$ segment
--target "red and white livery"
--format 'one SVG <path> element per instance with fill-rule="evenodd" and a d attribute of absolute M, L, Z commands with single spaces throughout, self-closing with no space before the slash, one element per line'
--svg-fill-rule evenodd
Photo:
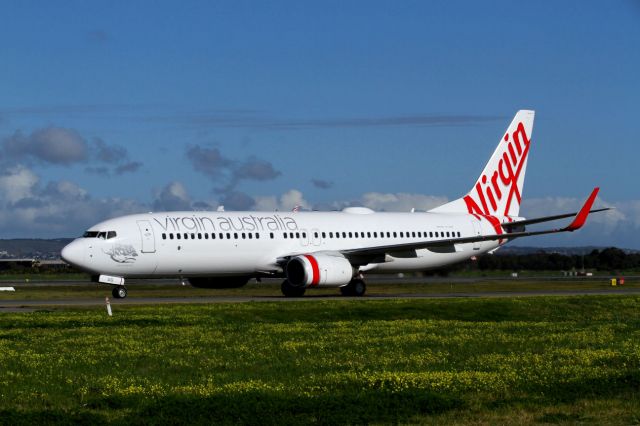
<path fill-rule="evenodd" d="M 598 192 L 596 187 L 579 212 L 526 220 L 519 216 L 525 175 L 532 139 L 534 111 L 522 110 L 517 113 L 478 179 L 466 195 L 427 212 L 390 213 L 373 211 L 363 207 L 349 207 L 340 212 L 311 212 L 295 210 L 289 213 L 273 212 L 168 212 L 131 215 L 105 221 L 94 226 L 63 249 L 61 255 L 66 262 L 92 274 L 96 281 L 112 285 L 114 297 L 126 297 L 125 280 L 129 278 L 175 277 L 188 280 L 193 286 L 211 288 L 243 286 L 250 278 L 283 277 L 282 292 L 287 296 L 302 296 L 307 289 L 324 286 L 339 287 L 344 295 L 362 296 L 365 292 L 364 273 L 390 273 L 427 270 L 462 261 L 495 250 L 508 241 L 527 236 L 573 231 L 583 226 L 589 213 L 607 209 L 591 210 Z M 565 228 L 526 232 L 526 225 L 573 217 L 573 221 Z"/>

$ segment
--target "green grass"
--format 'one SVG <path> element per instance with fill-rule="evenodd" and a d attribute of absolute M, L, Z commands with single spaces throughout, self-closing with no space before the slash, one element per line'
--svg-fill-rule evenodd
<path fill-rule="evenodd" d="M 551 423 L 631 424 L 640 422 L 640 296 L 591 296 L 587 297 L 545 297 L 506 299 L 404 300 L 340 300 L 275 303 L 151 306 L 114 306 L 114 317 L 107 317 L 104 307 L 0 314 L 0 424 L 72 424 L 81 423 L 146 424 L 199 424 L 236 423 L 261 424 L 427 423 L 520 424 Z"/>

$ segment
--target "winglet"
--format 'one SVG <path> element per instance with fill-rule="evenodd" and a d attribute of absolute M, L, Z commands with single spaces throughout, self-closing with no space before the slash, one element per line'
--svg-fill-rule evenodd
<path fill-rule="evenodd" d="M 580 228 L 584 225 L 599 191 L 599 187 L 594 188 L 594 189 L 589 197 L 570 225 L 565 228 L 566 231 L 572 232 Z"/>

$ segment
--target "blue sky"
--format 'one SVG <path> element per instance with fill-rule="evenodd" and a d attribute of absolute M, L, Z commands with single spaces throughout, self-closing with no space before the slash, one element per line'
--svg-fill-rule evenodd
<path fill-rule="evenodd" d="M 616 211 L 593 219 L 588 228 L 576 234 L 523 240 L 524 245 L 615 245 L 640 249 L 640 197 L 636 188 L 639 134 L 640 2 L 623 0 L 614 2 L 558 1 L 520 2 L 424 1 L 248 2 L 93 2 L 6 2 L 0 15 L 0 235 L 6 238 L 74 236 L 93 223 L 111 216 L 134 212 L 180 208 L 214 209 L 221 203 L 228 209 L 288 209 L 297 204 L 310 208 L 333 209 L 358 203 L 385 210 L 426 209 L 464 194 L 474 182 L 517 109 L 537 110 L 521 214 L 529 217 L 575 210 L 594 185 L 603 188 L 597 205 L 616 206 Z"/>

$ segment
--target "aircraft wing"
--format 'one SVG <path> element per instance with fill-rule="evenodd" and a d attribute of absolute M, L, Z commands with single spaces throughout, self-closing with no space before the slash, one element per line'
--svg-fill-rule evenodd
<path fill-rule="evenodd" d="M 500 234 L 475 236 L 473 237 L 453 238 L 380 246 L 343 250 L 341 252 L 346 258 L 373 257 L 396 253 L 401 253 L 419 249 L 432 249 L 445 252 L 455 250 L 455 245 L 477 242 L 511 239 L 523 237 L 556 233 L 565 232 L 572 232 L 582 227 L 585 223 L 588 216 L 591 212 L 599 212 L 609 209 L 604 209 L 590 210 L 593 204 L 600 188 L 595 188 L 579 212 L 575 213 L 540 218 L 506 224 L 502 224 L 503 228 L 507 228 L 508 233 Z M 510 228 L 504 225 L 512 225 L 516 224 L 521 225 L 528 223 L 538 223 L 565 218 L 574 216 L 574 220 L 566 227 L 539 231 L 521 232 L 508 232 Z"/>

